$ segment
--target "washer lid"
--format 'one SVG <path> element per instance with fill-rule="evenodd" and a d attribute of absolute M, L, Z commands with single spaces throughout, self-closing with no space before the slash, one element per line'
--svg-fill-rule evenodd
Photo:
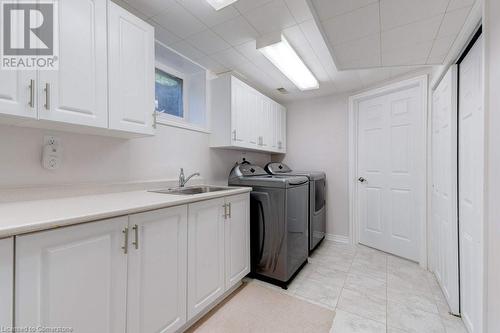
<path fill-rule="evenodd" d="M 287 165 L 283 163 L 272 162 L 270 163 L 269 163 L 265 166 L 265 170 L 270 174 L 281 174 L 288 173 L 292 171 Z"/>

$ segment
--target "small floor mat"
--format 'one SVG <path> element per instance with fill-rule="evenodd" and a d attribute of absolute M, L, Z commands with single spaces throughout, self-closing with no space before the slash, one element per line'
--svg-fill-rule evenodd
<path fill-rule="evenodd" d="M 286 333 L 305 332 L 316 333 L 329 332 L 335 315 L 334 311 L 299 299 L 271 289 L 253 282 L 243 284 L 243 285 L 224 301 L 206 315 L 186 332 L 206 333 L 204 332 L 219 333 L 229 332 L 234 333 L 253 332 Z"/>

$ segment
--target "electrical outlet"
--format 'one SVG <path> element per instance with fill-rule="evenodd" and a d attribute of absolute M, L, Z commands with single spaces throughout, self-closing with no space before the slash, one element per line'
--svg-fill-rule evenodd
<path fill-rule="evenodd" d="M 62 149 L 59 138 L 52 136 L 44 136 L 44 143 L 42 151 L 42 166 L 46 169 L 51 170 L 55 170 L 59 168 L 61 163 L 62 155 Z"/>
<path fill-rule="evenodd" d="M 60 146 L 60 139 L 58 137 L 52 136 L 44 136 L 44 146 L 49 145 L 53 145 Z"/>

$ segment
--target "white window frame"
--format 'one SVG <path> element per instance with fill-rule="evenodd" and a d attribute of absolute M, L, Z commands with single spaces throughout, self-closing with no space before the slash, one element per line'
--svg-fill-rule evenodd
<path fill-rule="evenodd" d="M 188 98 L 189 80 L 184 73 L 182 73 L 176 70 L 161 63 L 157 62 L 155 64 L 155 69 L 158 69 L 168 74 L 179 78 L 183 80 L 182 94 L 183 102 L 183 117 L 179 117 L 165 113 L 161 112 L 155 110 L 156 114 L 156 122 L 162 124 L 170 125 L 175 124 L 189 124 L 189 102 Z"/>

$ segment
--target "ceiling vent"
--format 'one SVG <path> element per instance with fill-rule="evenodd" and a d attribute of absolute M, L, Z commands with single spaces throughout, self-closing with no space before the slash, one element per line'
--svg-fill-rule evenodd
<path fill-rule="evenodd" d="M 282 88 L 278 88 L 277 91 L 282 94 L 286 94 L 285 95 L 289 93 L 285 88 L 281 87 Z"/>

